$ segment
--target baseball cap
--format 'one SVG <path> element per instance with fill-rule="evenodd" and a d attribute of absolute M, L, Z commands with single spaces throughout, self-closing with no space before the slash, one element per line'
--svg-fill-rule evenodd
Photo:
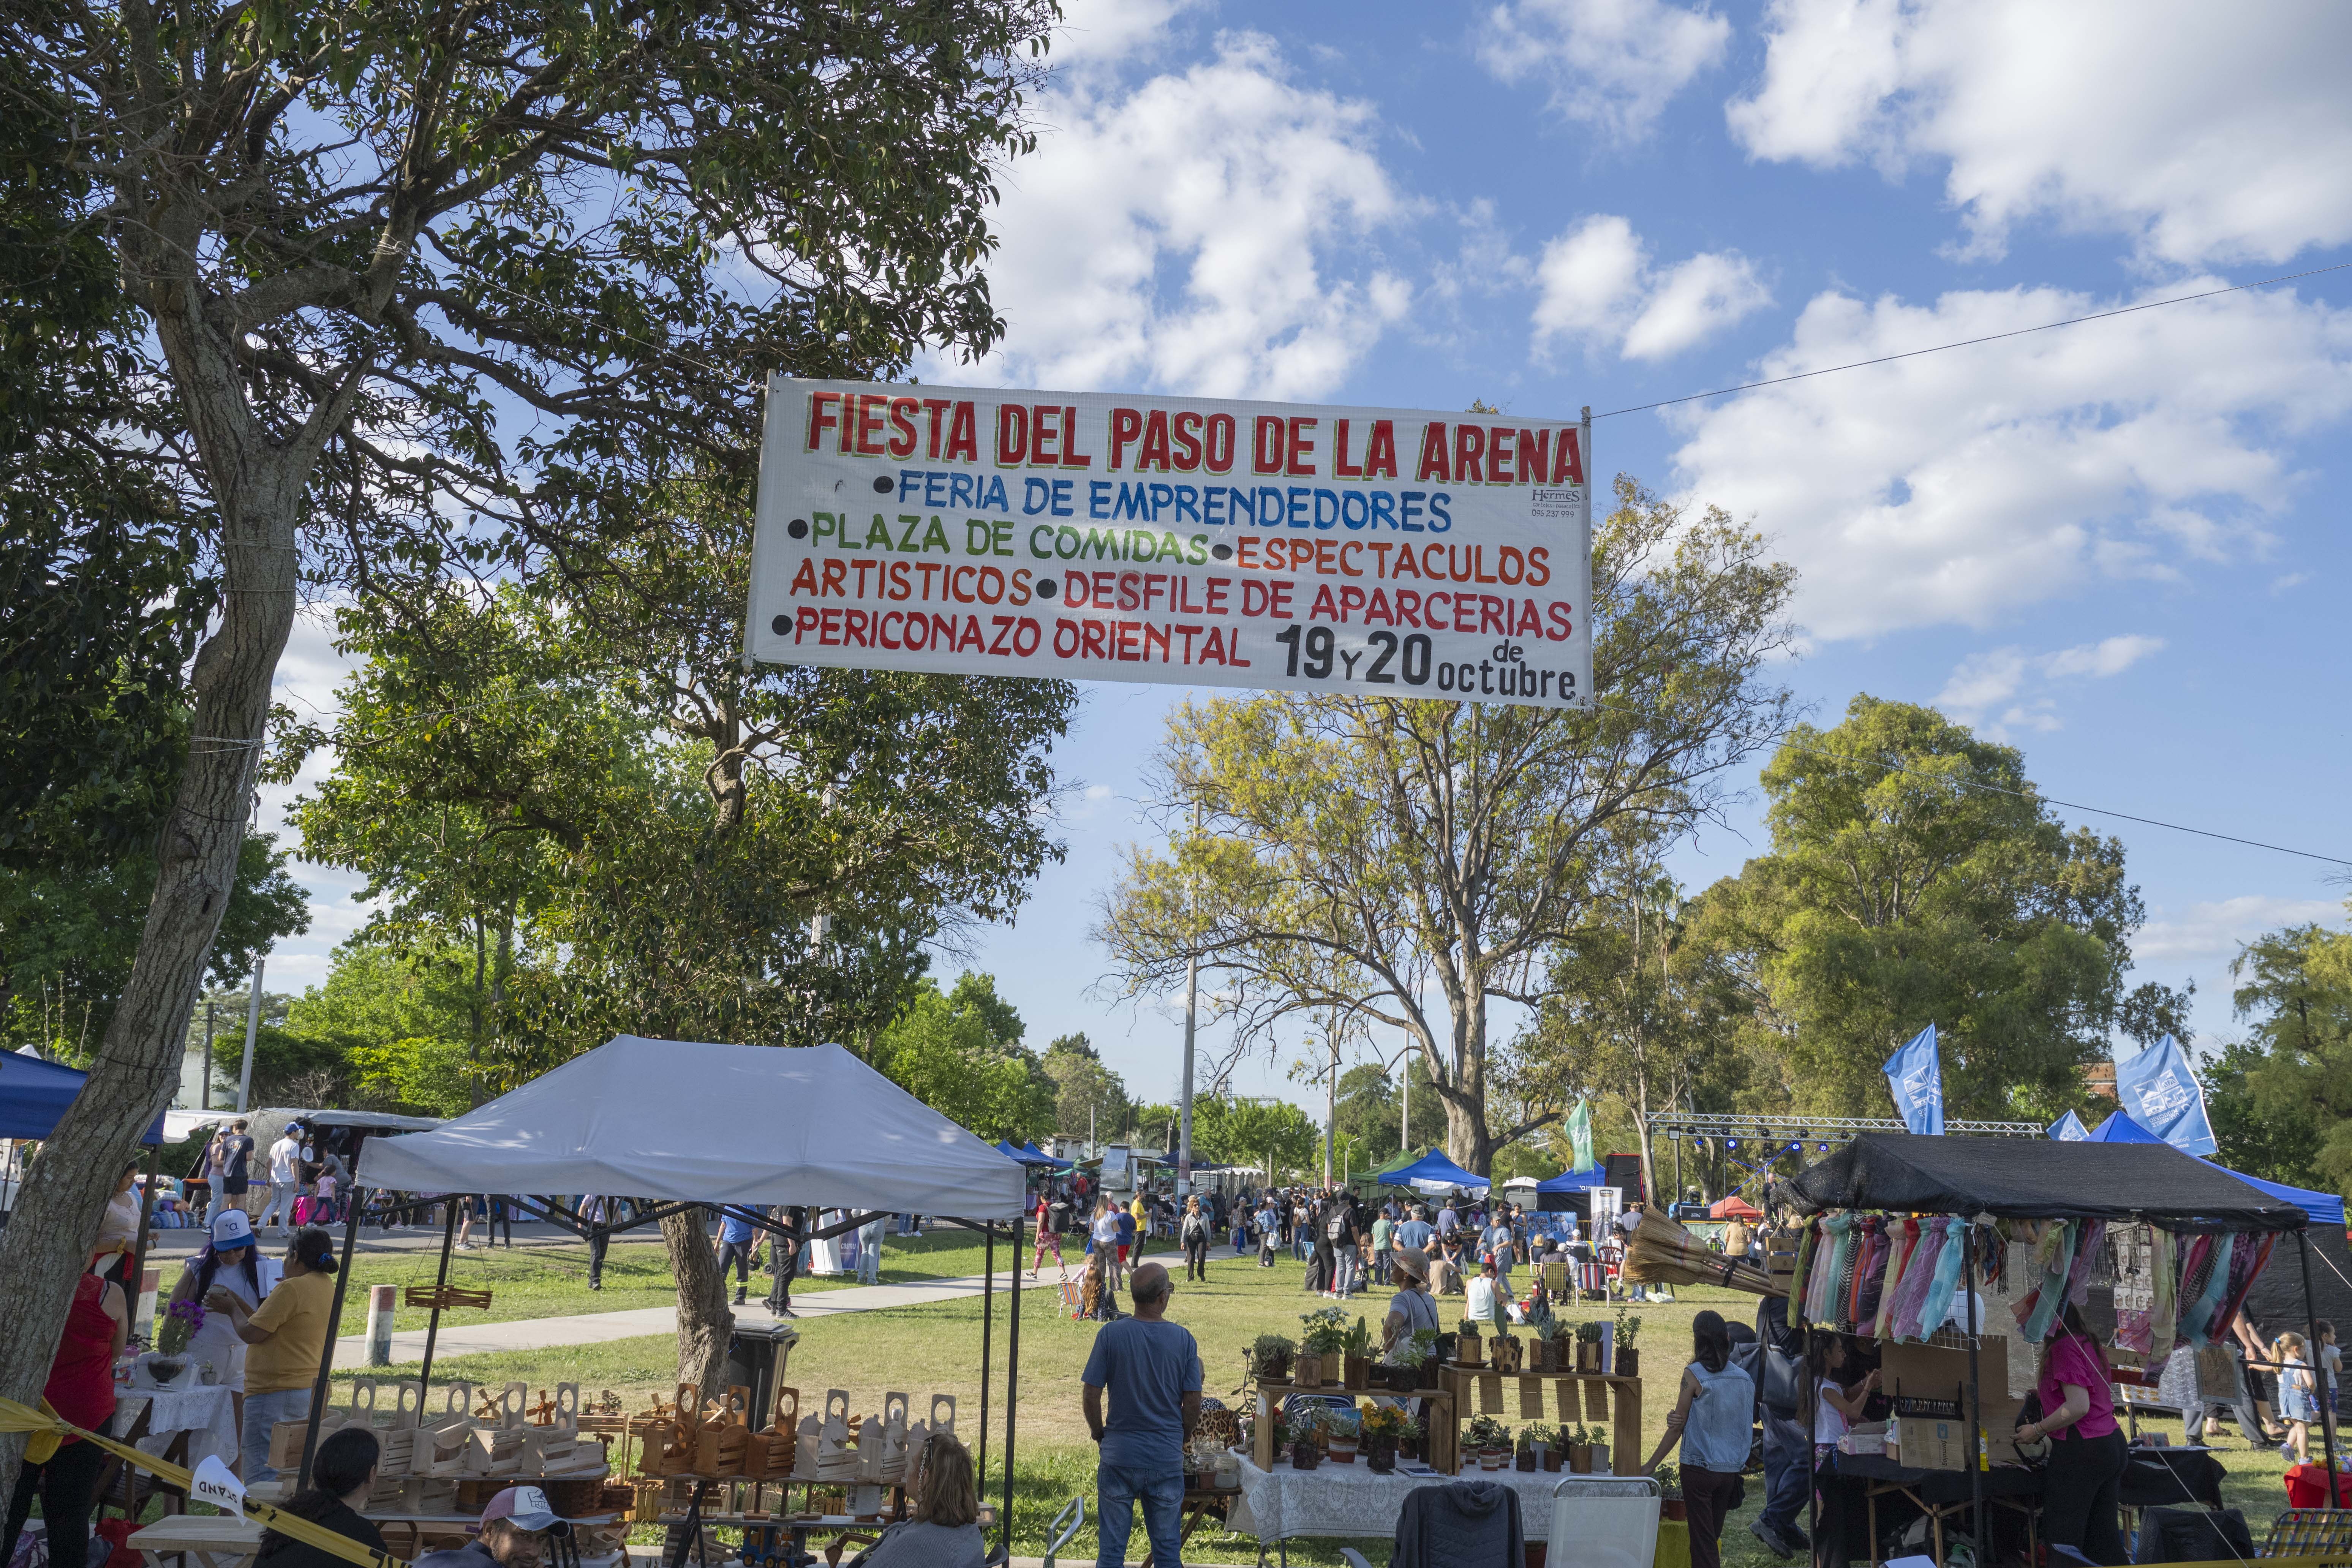
<path fill-rule="evenodd" d="M 543 1490 L 538 1487 L 522 1486 L 505 1489 L 496 1494 L 484 1510 L 480 1519 L 483 1523 L 504 1518 L 523 1530 L 544 1531 L 560 1521 Z"/>
<path fill-rule="evenodd" d="M 209 1228 L 212 1246 L 216 1250 L 236 1248 L 254 1245 L 254 1237 L 248 1216 L 240 1209 L 230 1207 L 215 1214 L 211 1219 Z"/>

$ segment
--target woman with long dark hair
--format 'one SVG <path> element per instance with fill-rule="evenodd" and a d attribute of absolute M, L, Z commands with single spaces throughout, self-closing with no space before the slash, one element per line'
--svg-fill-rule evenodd
<path fill-rule="evenodd" d="M 1686 1508 L 1691 1568 L 1720 1568 L 1720 1533 L 1750 1452 L 1756 1385 L 1749 1374 L 1731 1364 L 1731 1346 L 1726 1321 L 1716 1311 L 1701 1310 L 1693 1320 L 1694 1358 L 1684 1370 L 1675 1404 L 1667 1417 L 1664 1435 L 1643 1467 L 1644 1475 L 1653 1472 L 1667 1453 L 1680 1444 L 1683 1455 L 1680 1470 Z"/>
<path fill-rule="evenodd" d="M 2120 1529 L 2119 1482 L 2128 1459 L 2126 1441 L 2116 1420 L 2105 1354 L 2084 1323 L 2075 1305 L 2066 1305 L 2045 1347 L 2036 1392 L 2042 1414 L 2037 1421 L 2020 1423 L 2013 1436 L 2021 1446 L 2050 1438 L 2041 1533 L 2045 1542 L 2069 1546 L 2101 1565 L 2130 1561 Z"/>
<path fill-rule="evenodd" d="M 321 1439 L 313 1457 L 310 1485 L 281 1505 L 283 1510 L 347 1537 L 373 1551 L 387 1550 L 378 1527 L 357 1512 L 374 1478 L 380 1454 L 380 1440 L 365 1427 L 346 1426 Z M 269 1530 L 262 1536 L 255 1568 L 351 1568 L 346 1561 L 320 1548 Z"/>
<path fill-rule="evenodd" d="M 236 1298 L 247 1312 L 257 1310 L 274 1280 L 274 1266 L 266 1269 L 258 1258 L 251 1225 L 242 1210 L 225 1206 L 211 1219 L 207 1247 L 184 1264 L 183 1271 L 170 1296 L 171 1302 L 205 1303 L 216 1288 Z M 245 1385 L 246 1345 L 234 1330 L 228 1313 L 206 1310 L 204 1323 L 190 1333 L 186 1352 L 196 1362 L 212 1363 L 215 1382 L 231 1390 L 236 1418 L 241 1432 Z"/>

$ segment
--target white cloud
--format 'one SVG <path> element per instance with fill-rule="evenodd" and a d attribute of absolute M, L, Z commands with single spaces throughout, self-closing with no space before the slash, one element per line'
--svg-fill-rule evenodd
<path fill-rule="evenodd" d="M 988 268 L 993 299 L 1008 324 L 1007 339 L 978 375 L 1052 387 L 1158 386 L 1204 395 L 1311 397 L 1336 386 L 1405 310 L 1411 287 L 1370 258 L 1371 238 L 1406 208 L 1372 149 L 1375 121 L 1370 106 L 1297 85 L 1271 39 L 1245 33 L 1220 35 L 1213 58 L 1132 88 L 1080 70 L 1041 102 L 1039 148 L 1007 168 L 997 226 L 1003 246 Z M 934 362 L 925 373 L 935 379 L 974 379 L 974 368 Z M 1117 49 L 1141 48 L 1139 37 L 1123 35 Z"/>
<path fill-rule="evenodd" d="M 1675 414 L 1688 437 L 1675 456 L 1685 494 L 1754 518 L 1801 572 L 1800 615 L 1816 635 L 1839 638 L 1951 621 L 1980 626 L 2096 577 L 2177 577 L 2187 562 L 2218 566 L 2266 551 L 2268 520 L 2300 487 L 2287 439 L 2352 411 L 2352 313 L 2269 292 L 2239 295 L 1801 381 Z M 1929 307 L 1822 293 L 1801 314 L 1790 343 L 1755 366 L 1759 381 L 2045 323 L 2115 303 L 2044 289 L 1947 294 Z"/>
<path fill-rule="evenodd" d="M 1675 92 L 1722 59 L 1731 30 L 1727 20 L 1706 13 L 1654 0 L 1508 0 L 1492 9 L 1477 58 L 1498 80 L 1514 85 L 1532 78 L 1549 86 L 1549 106 L 1562 117 L 1624 140 L 1645 135 Z"/>
<path fill-rule="evenodd" d="M 2133 940 L 2135 961 L 2143 963 L 2168 963 L 2224 969 L 2241 945 L 2267 931 L 2291 925 L 2315 922 L 2335 924 L 2343 921 L 2345 905 L 2332 900 L 2248 895 L 2192 905 L 2174 915 L 2148 920 Z"/>
<path fill-rule="evenodd" d="M 2043 215 L 2068 230 L 2127 234 L 2145 257 L 2181 265 L 2284 258 L 2352 238 L 2352 93 L 2346 92 L 2342 62 L 2352 54 L 2352 9 L 2333 0 L 2284 0 L 2235 7 L 2116 0 L 1774 0 L 1768 12 L 1766 67 L 1753 91 L 1726 106 L 1731 132 L 1755 158 L 1833 166 L 1868 161 L 1895 174 L 1916 163 L 1940 166 L 1978 255 L 1999 254 L 2012 226 Z"/>
<path fill-rule="evenodd" d="M 2055 695 L 2045 689 L 2052 683 L 2073 679 L 2101 679 L 2117 675 L 2167 646 L 2162 638 L 2129 633 L 2036 657 L 2012 646 L 1972 655 L 1957 666 L 1935 704 L 1955 718 L 1984 731 L 1992 739 L 2006 739 L 2012 727 L 2048 732 L 2062 728 Z"/>
<path fill-rule="evenodd" d="M 1653 268 L 1647 247 L 1622 216 L 1598 214 L 1548 243 L 1535 269 L 1540 292 L 1531 316 L 1539 350 L 1567 337 L 1595 346 L 1612 346 L 1628 359 L 1659 360 L 1696 345 L 1771 302 L 1769 291 L 1748 259 L 1734 253 L 1702 253 L 1661 270 Z"/>

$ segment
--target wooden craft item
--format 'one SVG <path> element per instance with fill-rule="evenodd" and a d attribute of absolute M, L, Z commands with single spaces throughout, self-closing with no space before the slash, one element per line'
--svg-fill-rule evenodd
<path fill-rule="evenodd" d="M 822 1441 L 823 1423 L 819 1415 L 813 1412 L 802 1418 L 796 1430 L 794 1460 L 791 1475 L 794 1479 L 812 1480 L 817 1477 L 817 1455 Z"/>
<path fill-rule="evenodd" d="M 422 1383 L 412 1380 L 404 1380 L 394 1384 L 395 1404 L 390 1424 L 394 1429 L 413 1430 L 420 1425 L 426 1392 Z"/>
<path fill-rule="evenodd" d="M 1518 1414 L 1523 1418 L 1539 1418 L 1544 1415 L 1543 1386 L 1539 1380 L 1522 1378 L 1518 1384 L 1519 1405 Z"/>
<path fill-rule="evenodd" d="M 373 1425 L 376 1411 L 379 1388 L 378 1380 L 362 1378 L 353 1380 L 345 1419 L 351 1422 Z"/>
<path fill-rule="evenodd" d="M 955 1395 L 942 1394 L 933 1394 L 929 1426 L 933 1433 L 954 1434 L 957 1405 Z"/>
<path fill-rule="evenodd" d="M 1594 1379 L 1584 1384 L 1584 1399 L 1586 1417 L 1592 1420 L 1605 1420 L 1609 1414 L 1608 1384 Z"/>
<path fill-rule="evenodd" d="M 488 1289 L 472 1290 L 452 1286 L 445 1287 L 409 1285 L 404 1291 L 404 1304 L 411 1308 L 430 1310 L 437 1307 L 443 1310 L 455 1308 L 487 1309 L 493 1300 L 493 1293 Z"/>
<path fill-rule="evenodd" d="M 1477 1378 L 1480 1413 L 1485 1414 L 1498 1415 L 1503 1413 L 1502 1378 L 1498 1373 L 1486 1373 Z"/>
<path fill-rule="evenodd" d="M 518 1381 L 507 1383 L 501 1395 L 499 1412 L 503 1425 L 511 1427 L 520 1427 L 525 1425 L 529 1396 L 527 1384 Z"/>

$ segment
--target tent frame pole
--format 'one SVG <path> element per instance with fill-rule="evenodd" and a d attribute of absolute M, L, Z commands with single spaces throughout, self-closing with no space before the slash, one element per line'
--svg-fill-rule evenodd
<path fill-rule="evenodd" d="M 2328 1479 L 2330 1509 L 2342 1509 L 2334 1441 L 2334 1412 L 2327 1407 L 2324 1364 L 2320 1361 L 2319 1340 L 2308 1248 L 2306 1225 L 2295 1230 L 2302 1282 L 2305 1300 L 2308 1360 L 2321 1418 L 2323 1455 Z"/>
<path fill-rule="evenodd" d="M 1013 1536 L 1014 1468 L 1019 1343 L 1021 1315 L 1019 1257 L 1023 1249 L 1024 1218 L 1016 1216 L 1013 1223 L 1013 1236 L 1006 1399 L 1006 1427 L 1000 1544 L 1009 1556 Z"/>
<path fill-rule="evenodd" d="M 1986 1517 L 1984 1493 L 1984 1467 L 1979 1457 L 1986 1450 L 1981 1423 L 1977 1276 L 1976 1228 L 1970 1218 L 1960 1216 L 1963 1232 L 1961 1286 L 1968 1297 L 1967 1318 L 1969 1336 L 1969 1449 L 1965 1460 L 1969 1471 L 1975 1563 L 1986 1564 Z M 1877 1549 L 1874 1542 L 1870 1544 L 1874 1554 Z"/>
<path fill-rule="evenodd" d="M 982 1227 L 985 1238 L 984 1258 L 980 1427 L 976 1470 L 977 1490 L 984 1494 L 990 1407 L 993 1307 L 993 1270 L 995 1223 L 988 1220 Z"/>
<path fill-rule="evenodd" d="M 308 1488 L 322 1416 L 329 1393 L 339 1330 L 348 1293 L 361 1213 L 364 1205 L 366 1189 L 355 1187 L 352 1191 L 341 1259 L 318 1373 L 313 1384 L 295 1491 Z"/>
<path fill-rule="evenodd" d="M 445 1228 L 436 1277 L 435 1302 L 430 1311 L 420 1373 L 420 1418 L 424 1406 L 424 1394 L 429 1391 L 430 1375 L 435 1355 L 438 1325 L 442 1312 L 441 1297 L 446 1289 L 457 1222 L 457 1207 L 459 1201 L 470 1202 L 470 1195 L 450 1194 L 445 1208 Z"/>

